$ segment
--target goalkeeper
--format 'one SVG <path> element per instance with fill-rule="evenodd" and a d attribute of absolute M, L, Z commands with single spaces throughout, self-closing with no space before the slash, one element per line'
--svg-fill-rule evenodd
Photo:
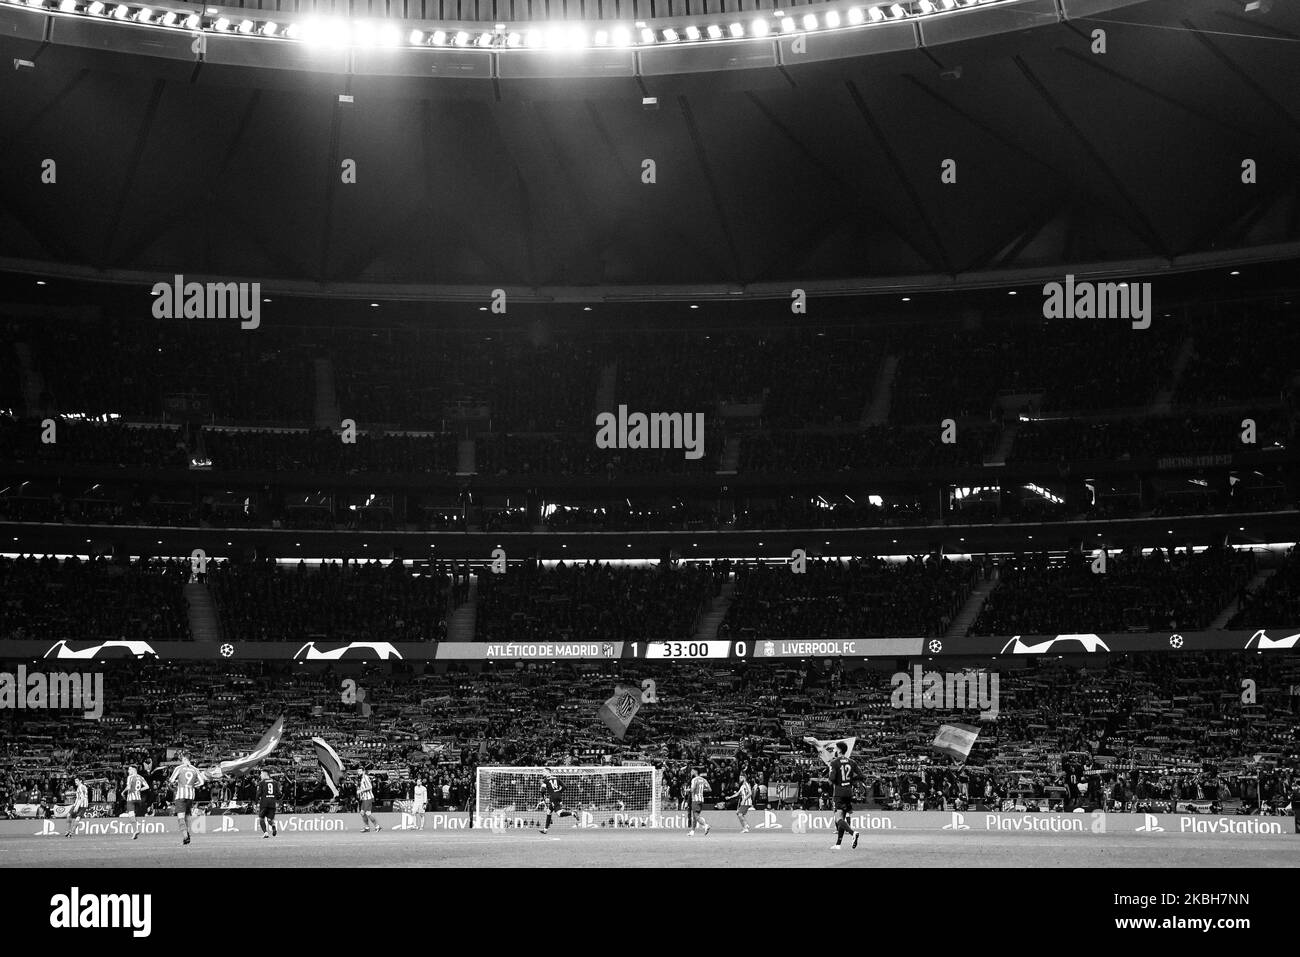
<path fill-rule="evenodd" d="M 561 797 L 564 787 L 549 769 L 545 769 L 542 787 L 542 798 L 539 803 L 545 808 L 546 816 L 544 826 L 539 831 L 546 835 L 552 823 L 553 815 L 575 817 L 575 826 L 578 822 L 576 812 L 564 808 Z"/>

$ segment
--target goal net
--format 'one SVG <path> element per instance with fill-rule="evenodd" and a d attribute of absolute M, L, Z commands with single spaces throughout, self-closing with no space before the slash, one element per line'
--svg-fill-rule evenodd
<path fill-rule="evenodd" d="M 543 783 L 549 771 L 562 786 L 559 799 L 564 810 L 573 814 L 562 817 L 554 815 L 553 824 L 587 827 L 657 826 L 661 807 L 661 773 L 651 766 L 628 766 L 484 767 L 477 768 L 474 826 L 478 827 L 499 828 L 542 826 L 546 818 Z"/>

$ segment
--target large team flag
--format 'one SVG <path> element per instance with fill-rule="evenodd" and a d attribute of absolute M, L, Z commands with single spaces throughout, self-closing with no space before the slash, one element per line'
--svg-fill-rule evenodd
<path fill-rule="evenodd" d="M 942 724 L 932 744 L 933 749 L 963 762 L 967 759 L 979 733 L 979 728 L 968 724 L 956 723 L 952 724 Z"/>
<path fill-rule="evenodd" d="M 847 738 L 822 741 L 811 736 L 806 736 L 803 740 L 815 747 L 821 760 L 828 765 L 838 753 L 837 747 L 841 742 L 847 745 L 846 756 L 851 756 L 857 740 L 856 736 Z"/>
<path fill-rule="evenodd" d="M 326 783 L 337 799 L 339 793 L 338 786 L 343 774 L 343 764 L 337 752 L 325 741 L 318 736 L 311 739 Z"/>
<path fill-rule="evenodd" d="M 610 729 L 619 740 L 623 739 L 630 724 L 641 705 L 641 689 L 634 686 L 617 685 L 614 694 L 597 710 L 597 715 Z"/>
<path fill-rule="evenodd" d="M 209 778 L 237 777 L 249 771 L 272 753 L 283 736 L 285 718 L 282 714 L 262 738 L 255 749 L 245 756 L 228 761 L 221 762 L 207 772 Z"/>

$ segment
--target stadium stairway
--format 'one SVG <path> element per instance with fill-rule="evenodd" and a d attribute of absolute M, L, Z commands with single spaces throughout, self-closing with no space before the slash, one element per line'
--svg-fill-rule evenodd
<path fill-rule="evenodd" d="M 1242 602 L 1238 598 L 1234 598 L 1209 625 L 1209 630 L 1218 630 L 1225 629 L 1232 618 L 1241 610 Z M 1277 570 L 1276 568 L 1258 570 L 1251 580 L 1245 585 L 1244 590 L 1247 598 L 1252 597 Z"/>
<path fill-rule="evenodd" d="M 1013 448 L 1015 439 L 1019 430 L 1019 421 L 1013 421 L 1005 424 L 994 449 L 983 463 L 989 466 L 1004 466 Z"/>
<path fill-rule="evenodd" d="M 883 360 L 878 371 L 872 395 L 861 417 L 860 424 L 864 427 L 887 425 L 891 409 L 893 389 L 900 358 L 896 355 L 888 355 Z"/>
<path fill-rule="evenodd" d="M 314 412 L 315 425 L 319 428 L 336 429 L 340 427 L 341 416 L 335 388 L 335 379 L 332 361 L 328 358 L 317 358 L 313 360 L 315 389 Z"/>
<path fill-rule="evenodd" d="M 740 459 L 741 445 L 741 439 L 736 436 L 726 438 L 726 443 L 720 458 L 717 474 L 728 475 L 737 474 Z"/>
<path fill-rule="evenodd" d="M 999 580 L 996 568 L 989 579 L 978 582 L 972 590 L 963 606 L 951 622 L 944 636 L 946 638 L 957 638 L 965 636 L 977 618 L 990 593 L 997 587 Z"/>
<path fill-rule="evenodd" d="M 1190 362 L 1194 352 L 1194 339 L 1189 336 L 1183 339 L 1173 365 L 1168 386 L 1158 391 L 1153 399 L 1149 412 L 1154 415 L 1168 415 L 1172 409 L 1173 399 L 1184 371 Z"/>
<path fill-rule="evenodd" d="M 596 397 L 596 412 L 616 410 L 615 402 L 618 371 L 617 361 L 611 361 L 602 367 Z"/>
<path fill-rule="evenodd" d="M 473 438 L 458 440 L 456 475 L 461 476 L 467 476 L 476 473 L 476 443 Z"/>
<path fill-rule="evenodd" d="M 447 640 L 454 642 L 469 642 L 475 640 L 475 633 L 477 613 L 477 587 L 478 575 L 470 574 L 469 579 L 467 600 L 454 610 L 447 624 Z"/>
<path fill-rule="evenodd" d="M 222 640 L 222 632 L 219 617 L 206 584 L 192 581 L 184 586 L 184 595 L 187 605 L 190 630 L 194 640 L 216 642 Z"/>
<path fill-rule="evenodd" d="M 708 610 L 703 613 L 693 639 L 697 641 L 712 640 L 716 638 L 721 624 L 724 619 L 733 599 L 735 583 L 729 580 L 722 585 L 718 596 L 713 599 Z"/>
<path fill-rule="evenodd" d="M 27 343 L 14 343 L 15 354 L 18 360 L 20 377 L 20 386 L 25 415 L 33 418 L 42 415 L 44 410 L 40 408 L 40 397 L 44 389 L 43 377 L 36 369 L 31 350 Z"/>

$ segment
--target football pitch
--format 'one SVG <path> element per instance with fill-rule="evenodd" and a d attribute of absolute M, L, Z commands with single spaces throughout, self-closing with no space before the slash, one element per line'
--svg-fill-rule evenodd
<path fill-rule="evenodd" d="M 114 867 L 166 868 L 187 867 L 574 867 L 1057 867 L 1290 867 L 1300 865 L 1300 835 L 1093 834 L 917 832 L 865 832 L 857 849 L 832 850 L 833 832 L 717 832 L 692 837 L 680 831 L 555 828 L 545 836 L 533 830 L 449 832 L 295 833 L 264 840 L 257 832 L 195 836 L 192 845 L 183 847 L 175 834 L 148 834 L 135 841 L 124 835 L 63 836 L 0 835 L 0 868 L 68 867 L 81 868 Z"/>

